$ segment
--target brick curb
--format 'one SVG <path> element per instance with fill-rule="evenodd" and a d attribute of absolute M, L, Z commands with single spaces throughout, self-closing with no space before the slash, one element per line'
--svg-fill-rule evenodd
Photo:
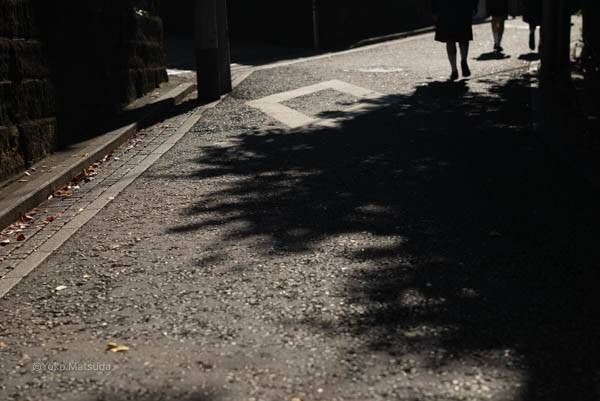
<path fill-rule="evenodd" d="M 134 122 L 91 139 L 69 147 L 37 163 L 34 167 L 37 171 L 51 165 L 51 171 L 32 174 L 25 183 L 17 181 L 8 185 L 0 191 L 0 229 L 4 228 L 18 220 L 20 213 L 24 214 L 35 207 L 48 198 L 54 191 L 67 184 L 84 169 L 88 167 L 129 139 L 140 129 L 148 126 L 163 116 L 173 107 L 196 89 L 195 83 L 186 82 L 180 84 L 158 98 L 146 104 L 136 117 Z M 77 155 L 76 159 L 72 158 Z"/>

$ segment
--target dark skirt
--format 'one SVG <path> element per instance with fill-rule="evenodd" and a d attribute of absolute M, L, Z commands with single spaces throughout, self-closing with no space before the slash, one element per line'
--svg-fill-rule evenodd
<path fill-rule="evenodd" d="M 473 10 L 472 1 L 458 0 L 451 1 L 445 0 L 439 4 L 437 11 L 438 19 L 435 36 L 435 41 L 446 42 L 461 42 L 473 40 L 472 24 Z"/>
<path fill-rule="evenodd" d="M 487 0 L 487 14 L 491 16 L 506 17 L 508 16 L 508 0 Z"/>
<path fill-rule="evenodd" d="M 542 0 L 523 0 L 524 9 L 523 20 L 527 23 L 538 26 L 542 24 Z"/>

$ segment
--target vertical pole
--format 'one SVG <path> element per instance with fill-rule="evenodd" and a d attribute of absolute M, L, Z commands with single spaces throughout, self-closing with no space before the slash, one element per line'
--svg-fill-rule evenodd
<path fill-rule="evenodd" d="M 206 103 L 220 99 L 221 93 L 221 81 L 219 65 L 219 50 L 217 14 L 217 0 L 194 0 L 194 31 L 196 63 L 198 94 L 198 101 Z"/>
<path fill-rule="evenodd" d="M 319 49 L 320 47 L 319 32 L 318 17 L 317 0 L 312 0 L 312 14 L 313 36 L 313 45 L 314 49 Z"/>
<path fill-rule="evenodd" d="M 564 82 L 568 77 L 569 60 L 570 38 L 570 15 L 568 6 L 566 0 L 544 0 L 543 7 L 542 46 L 542 80 L 550 83 L 560 81 Z"/>
<path fill-rule="evenodd" d="M 231 73 L 231 62 L 229 38 L 229 34 L 227 12 L 227 0 L 217 0 L 217 12 L 218 34 L 220 74 L 221 81 L 220 86 L 221 94 L 227 93 L 232 90 Z"/>
<path fill-rule="evenodd" d="M 547 145 L 554 154 L 563 155 L 568 132 L 566 118 L 567 102 L 568 96 L 566 92 L 570 76 L 569 68 L 570 58 L 569 52 L 570 44 L 570 15 L 567 3 L 574 0 L 544 0 L 543 9 L 541 52 L 542 64 L 540 74 L 539 96 L 541 109 L 540 124 L 542 134 Z"/>

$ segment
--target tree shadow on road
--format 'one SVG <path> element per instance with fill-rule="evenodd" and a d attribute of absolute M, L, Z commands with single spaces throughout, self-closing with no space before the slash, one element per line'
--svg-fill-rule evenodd
<path fill-rule="evenodd" d="M 527 80 L 516 75 L 483 91 L 468 90 L 467 83 L 422 85 L 409 96 L 395 96 L 396 104 L 376 107 L 359 115 L 350 115 L 337 129 L 316 127 L 287 131 L 277 130 L 255 131 L 237 137 L 227 145 L 203 147 L 194 177 L 205 181 L 222 176 L 240 177 L 224 189 L 205 194 L 188 214 L 201 222 L 172 229 L 177 232 L 205 229 L 242 220 L 246 224 L 224 241 L 259 236 L 284 255 L 302 252 L 336 236 L 367 233 L 376 238 L 396 238 L 392 245 L 379 246 L 376 241 L 346 256 L 349 264 L 363 265 L 344 283 L 346 302 L 363 308 L 364 313 L 353 315 L 334 328 L 316 319 L 303 322 L 331 335 L 349 331 L 363 340 L 367 349 L 400 353 L 439 345 L 443 350 L 442 364 L 480 352 L 510 350 L 522 357 L 522 365 L 528 372 L 527 388 L 519 398 L 523 400 L 598 400 L 600 305 L 597 240 L 600 236 L 598 196 L 565 169 L 547 157 L 530 130 L 529 94 Z M 422 332 L 416 339 L 401 334 L 416 328 Z M 200 218 L 217 214 L 221 219 Z"/>

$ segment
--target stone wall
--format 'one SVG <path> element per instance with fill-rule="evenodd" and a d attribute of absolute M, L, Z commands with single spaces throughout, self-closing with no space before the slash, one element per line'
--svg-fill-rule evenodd
<path fill-rule="evenodd" d="M 430 0 L 404 0 L 400 1 L 378 0 L 317 0 L 318 30 L 321 48 L 333 48 L 346 45 L 354 41 L 375 36 L 399 32 L 422 27 L 432 24 L 431 15 Z M 263 0 L 252 2 L 245 0 L 228 0 L 230 17 L 230 31 L 232 40 L 249 40 L 280 43 L 308 47 L 313 47 L 313 0 L 284 1 L 274 0 Z"/>
<path fill-rule="evenodd" d="M 55 116 L 55 92 L 43 50 L 43 44 L 40 38 L 39 26 L 36 22 L 34 4 L 29 0 L 1 0 L 0 5 L 0 76 L 0 180 L 22 170 L 27 166 L 39 160 L 55 149 L 57 122 Z"/>
<path fill-rule="evenodd" d="M 95 134 L 91 127 L 114 116 L 126 104 L 156 87 L 167 79 L 164 56 L 162 22 L 158 16 L 159 0 L 92 0 L 83 2 L 71 0 L 0 0 L 0 180 L 18 172 L 41 159 L 59 147 L 84 139 Z"/>
<path fill-rule="evenodd" d="M 84 2 L 72 0 L 49 1 L 39 0 L 43 35 L 56 88 L 59 129 L 59 142 L 61 146 L 82 139 L 81 125 L 86 121 L 92 120 L 103 121 L 118 112 L 122 106 L 143 95 L 167 80 L 164 55 L 162 22 L 158 16 L 159 0 L 97 0 Z"/>
<path fill-rule="evenodd" d="M 317 5 L 319 20 L 319 31 L 321 46 L 327 48 L 346 44 L 357 40 L 415 29 L 433 24 L 431 17 L 431 5 L 429 0 L 404 0 L 400 1 L 374 0 L 367 1 L 359 0 L 318 0 Z"/>

